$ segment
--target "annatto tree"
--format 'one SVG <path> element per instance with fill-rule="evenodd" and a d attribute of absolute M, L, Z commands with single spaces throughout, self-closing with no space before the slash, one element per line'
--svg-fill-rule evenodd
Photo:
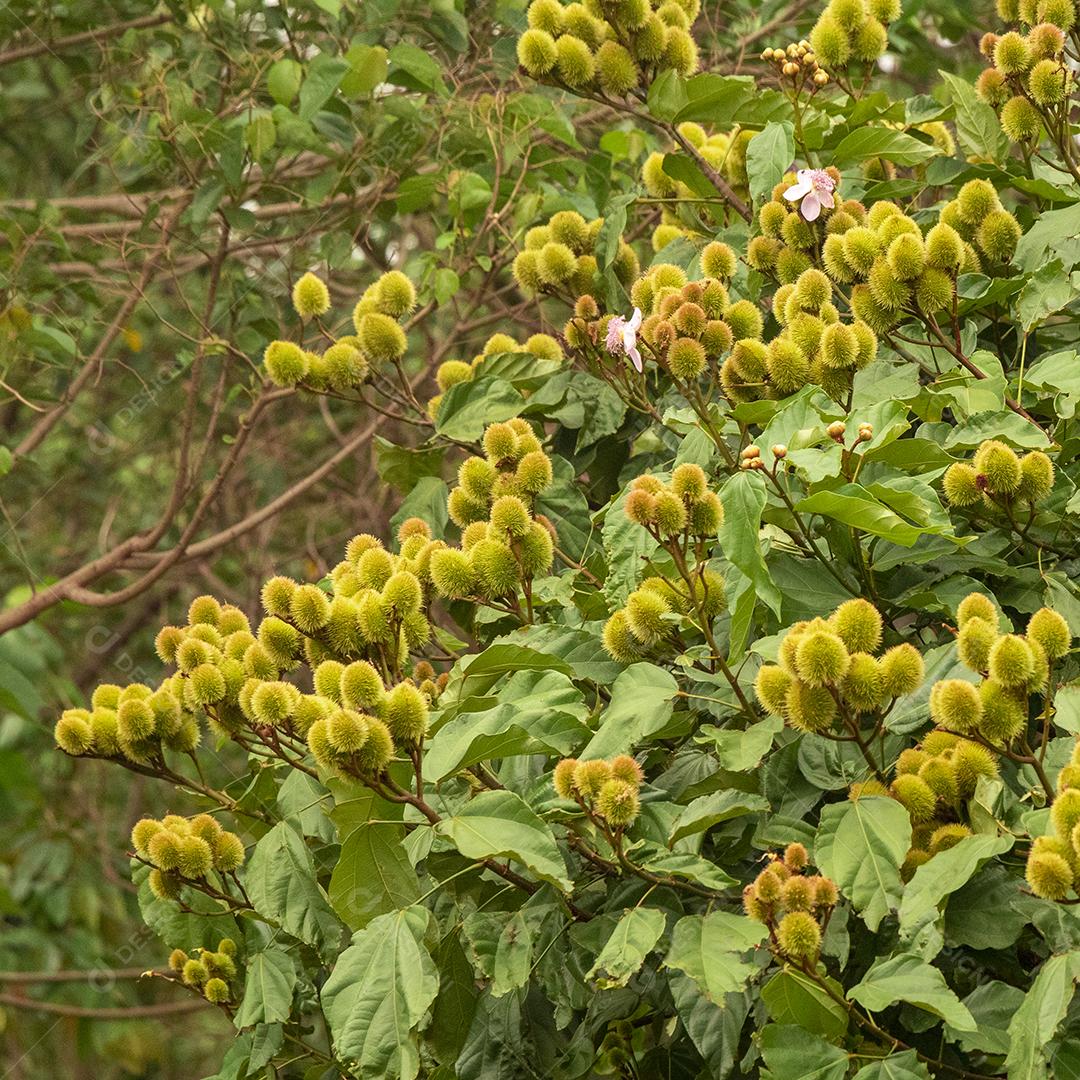
<path fill-rule="evenodd" d="M 630 136 L 647 130 L 662 146 L 643 161 L 640 189 L 609 191 L 598 218 L 584 189 L 516 236 L 512 286 L 534 299 L 548 333 L 497 325 L 479 355 L 441 362 L 431 400 L 400 396 L 401 413 L 427 419 L 404 449 L 425 465 L 385 536 L 358 531 L 326 578 L 266 580 L 259 621 L 207 594 L 156 637 L 160 680 L 102 686 L 55 724 L 60 750 L 165 781 L 186 810 L 131 823 L 131 873 L 172 981 L 227 1013 L 238 1031 L 217 1075 L 456 1080 L 527 1077 L 987 1078 L 1029 1079 L 1080 1074 L 1080 1017 L 1072 998 L 1080 967 L 1080 732 L 1077 449 L 1080 166 L 1073 128 L 1078 34 L 1073 0 L 999 0 L 977 84 L 943 72 L 932 95 L 897 100 L 876 86 L 879 60 L 902 19 L 900 0 L 830 0 L 804 41 L 762 40 L 763 78 L 699 71 L 698 0 L 533 0 L 515 48 L 525 77 L 604 108 Z M 314 272 L 296 283 L 286 337 L 264 343 L 263 373 L 276 386 L 346 399 L 371 379 L 393 385 L 409 352 L 415 283 L 391 268 L 343 307 Z"/>

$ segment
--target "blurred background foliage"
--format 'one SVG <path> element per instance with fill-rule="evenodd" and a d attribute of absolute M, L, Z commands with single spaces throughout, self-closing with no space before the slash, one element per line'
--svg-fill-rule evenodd
<path fill-rule="evenodd" d="M 187 810 L 179 794 L 53 753 L 50 728 L 59 707 L 80 704 L 97 681 L 131 682 L 154 666 L 151 629 L 177 618 L 194 595 L 210 590 L 255 616 L 258 583 L 277 572 L 305 579 L 323 573 L 358 528 L 384 535 L 399 504 L 439 464 L 389 445 L 417 442 L 385 393 L 364 404 L 264 390 L 256 366 L 265 342 L 295 329 L 277 322 L 292 283 L 309 268 L 329 277 L 341 305 L 388 267 L 402 268 L 422 287 L 405 374 L 420 401 L 434 393 L 431 372 L 448 356 L 470 357 L 494 330 L 515 327 L 518 338 L 559 326 L 564 316 L 519 293 L 508 270 L 528 228 L 566 207 L 596 217 L 613 196 L 633 189 L 655 137 L 600 107 L 517 79 L 514 44 L 525 18 L 521 0 L 213 0 L 205 4 L 15 0 L 0 6 L 0 671 L 0 1058 L 4 1077 L 199 1077 L 213 1071 L 229 1034 L 221 1017 L 138 983 L 137 972 L 163 962 L 158 945 L 139 918 L 119 838 L 140 814 Z M 968 0 L 907 0 L 881 64 L 895 98 L 930 92 L 941 68 L 972 77 L 990 4 Z M 695 30 L 706 72 L 763 74 L 760 50 L 807 34 L 820 5 L 802 0 L 706 2 Z M 647 208 L 627 236 L 647 237 L 654 223 Z"/>

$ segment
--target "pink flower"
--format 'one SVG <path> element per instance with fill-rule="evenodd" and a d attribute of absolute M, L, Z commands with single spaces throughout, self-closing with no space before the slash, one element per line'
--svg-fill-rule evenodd
<path fill-rule="evenodd" d="M 638 372 L 643 372 L 643 361 L 636 344 L 638 330 L 642 321 L 642 312 L 636 306 L 629 321 L 620 316 L 613 316 L 608 324 L 607 335 L 605 344 L 608 352 L 615 356 L 626 355 Z"/>
<path fill-rule="evenodd" d="M 826 171 L 817 169 L 800 169 L 797 173 L 797 183 L 786 190 L 783 195 L 788 201 L 795 202 L 801 199 L 800 211 L 805 220 L 814 221 L 819 217 L 822 207 L 832 209 L 835 204 L 834 197 L 835 181 Z"/>

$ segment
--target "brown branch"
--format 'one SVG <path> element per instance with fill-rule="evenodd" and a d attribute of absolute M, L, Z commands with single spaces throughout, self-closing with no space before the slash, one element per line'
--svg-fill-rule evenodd
<path fill-rule="evenodd" d="M 115 1020 L 149 1019 L 193 1012 L 205 1007 L 208 1003 L 202 998 L 149 1005 L 136 1005 L 125 1007 L 88 1007 L 40 1001 L 0 992 L 0 1004 L 17 1009 L 42 1012 L 71 1018 Z"/>
<path fill-rule="evenodd" d="M 129 30 L 149 28 L 173 21 L 173 15 L 168 12 L 162 12 L 99 28 L 85 31 L 48 41 L 40 39 L 35 43 L 16 47 L 0 53 L 0 66 L 13 62 L 63 50 L 91 42 L 96 43 L 103 40 L 121 35 Z"/>

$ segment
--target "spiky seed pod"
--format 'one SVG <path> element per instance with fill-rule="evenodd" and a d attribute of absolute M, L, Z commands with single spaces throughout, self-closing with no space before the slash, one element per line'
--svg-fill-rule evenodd
<path fill-rule="evenodd" d="M 912 293 L 911 287 L 897 277 L 886 258 L 879 258 L 872 268 L 868 277 L 869 288 L 875 301 L 886 311 L 896 312 L 909 303 Z"/>
<path fill-rule="evenodd" d="M 242 841 L 237 834 L 227 831 L 223 831 L 215 837 L 212 846 L 214 868 L 223 873 L 230 873 L 240 868 L 245 860 L 245 849 Z"/>
<path fill-rule="evenodd" d="M 330 609 L 330 601 L 326 593 L 316 585 L 307 584 L 298 587 L 293 592 L 290 602 L 289 611 L 292 622 L 305 634 L 313 634 L 323 628 L 329 619 Z"/>
<path fill-rule="evenodd" d="M 85 709 L 68 709 L 62 713 L 54 728 L 54 741 L 63 751 L 73 756 L 79 756 L 90 751 L 94 744 L 94 732 L 90 719 L 91 714 Z"/>
<path fill-rule="evenodd" d="M 1017 635 L 1000 636 L 990 650 L 988 658 L 988 668 L 990 676 L 1005 687 L 1019 687 L 1028 682 L 1035 670 L 1035 663 L 1031 648 L 1025 639 Z"/>
<path fill-rule="evenodd" d="M 1035 104 L 1045 107 L 1052 107 L 1061 103 L 1068 95 L 1071 80 L 1068 71 L 1056 60 L 1042 59 L 1035 64 L 1028 76 L 1028 90 Z"/>
<path fill-rule="evenodd" d="M 267 581 L 263 586 L 261 592 L 261 603 L 267 614 L 283 618 L 288 618 L 290 614 L 290 606 L 293 594 L 298 587 L 297 583 L 291 579 L 283 576 L 275 576 Z"/>
<path fill-rule="evenodd" d="M 838 686 L 841 695 L 849 705 L 859 712 L 869 712 L 878 707 L 882 698 L 882 680 L 878 663 L 874 657 L 865 652 L 852 653 L 850 667 Z"/>
<path fill-rule="evenodd" d="M 788 211 L 783 202 L 771 201 L 762 205 L 759 214 L 759 224 L 764 236 L 779 239 Z"/>
<path fill-rule="evenodd" d="M 1053 465 L 1049 457 L 1041 451 L 1031 451 L 1020 460 L 1021 479 L 1016 492 L 1017 496 L 1032 504 L 1038 503 L 1047 497 L 1053 489 L 1055 473 Z"/>
<path fill-rule="evenodd" d="M 815 960 L 820 949 L 821 939 L 820 927 L 814 918 L 806 911 L 791 911 L 782 918 L 777 929 L 777 941 L 784 954 L 796 962 Z"/>
<path fill-rule="evenodd" d="M 795 662 L 799 677 L 803 682 L 813 687 L 838 684 L 847 672 L 850 662 L 850 656 L 842 640 L 837 634 L 823 630 L 803 635 L 798 642 L 795 653 Z"/>
<path fill-rule="evenodd" d="M 707 321 L 704 310 L 697 303 L 687 302 L 679 306 L 674 313 L 673 318 L 674 326 L 681 333 L 697 339 L 704 331 Z"/>
<path fill-rule="evenodd" d="M 670 484 L 672 492 L 680 498 L 693 503 L 703 497 L 707 489 L 707 480 L 704 470 L 695 463 L 686 462 L 679 465 L 673 470 Z"/>
<path fill-rule="evenodd" d="M 1015 217 L 1006 210 L 998 210 L 990 213 L 981 223 L 976 234 L 976 242 L 984 255 L 994 263 L 1005 263 L 1012 259 L 1021 235 L 1021 229 Z"/>
<path fill-rule="evenodd" d="M 992 626 L 996 627 L 999 620 L 998 611 L 992 600 L 983 594 L 972 592 L 959 602 L 956 615 L 958 627 L 962 627 L 973 618 L 983 619 Z"/>
<path fill-rule="evenodd" d="M 1043 607 L 1033 614 L 1029 620 L 1026 633 L 1028 638 L 1039 645 L 1049 660 L 1056 660 L 1066 655 L 1071 645 L 1071 630 L 1066 620 L 1058 613 L 1049 608 Z"/>
<path fill-rule="evenodd" d="M 519 64 L 532 78 L 539 78 L 549 73 L 555 66 L 557 59 L 556 43 L 551 33 L 536 27 L 526 30 L 517 41 L 517 56 Z"/>
<path fill-rule="evenodd" d="M 1036 141 L 1042 129 L 1041 117 L 1033 105 L 1024 97 L 1017 95 L 1008 100 L 1000 111 L 1000 120 L 1002 129 L 1011 141 L 1020 143 Z"/>
<path fill-rule="evenodd" d="M 1008 746 L 1025 728 L 1027 719 L 1026 712 L 1018 699 L 1017 695 L 995 680 L 987 679 L 980 687 L 983 714 L 980 726 L 980 735 L 995 745 Z"/>
<path fill-rule="evenodd" d="M 930 709 L 931 717 L 936 724 L 960 733 L 966 733 L 978 730 L 982 717 L 982 703 L 978 690 L 973 684 L 961 679 L 951 679 L 941 681 L 935 684 L 930 695 Z"/>
<path fill-rule="evenodd" d="M 575 789 L 585 801 L 591 804 L 597 799 L 603 787 L 611 778 L 611 766 L 607 761 L 600 759 L 590 759 L 590 760 L 578 762 L 575 768 L 573 779 Z"/>
<path fill-rule="evenodd" d="M 1005 444 L 997 440 L 987 440 L 982 443 L 977 450 L 973 460 L 973 465 L 977 473 L 985 477 L 987 489 L 994 494 L 1011 494 L 1019 488 L 1022 477 L 1022 473 L 1019 459 L 1015 452 Z"/>
<path fill-rule="evenodd" d="M 148 860 L 159 870 L 170 872 L 176 871 L 180 867 L 181 855 L 179 842 L 183 837 L 170 829 L 164 828 L 151 836 L 146 846 Z"/>
<path fill-rule="evenodd" d="M 803 844 L 797 842 L 793 842 L 786 847 L 784 852 L 783 859 L 785 866 L 793 872 L 798 872 L 804 870 L 808 864 L 809 860 L 809 856 L 807 850 Z"/>
<path fill-rule="evenodd" d="M 121 701 L 117 713 L 117 727 L 119 739 L 126 748 L 150 739 L 155 734 L 155 717 L 147 700 L 134 698 Z M 89 734 L 89 723 L 86 730 Z M 92 737 L 87 733 L 87 738 Z"/>
<path fill-rule="evenodd" d="M 952 762 L 957 780 L 958 794 L 963 798 L 970 797 L 975 791 L 980 777 L 995 778 L 998 774 L 998 767 L 992 752 L 975 743 L 963 740 L 957 746 L 953 753 Z"/>
<path fill-rule="evenodd" d="M 596 798 L 596 810 L 614 829 L 624 829 L 634 822 L 640 811 L 640 805 L 637 784 L 612 777 L 604 783 Z"/>
<path fill-rule="evenodd" d="M 666 490 L 661 492 L 654 497 L 654 516 L 655 526 L 661 537 L 668 537 L 677 535 L 683 532 L 687 525 L 688 517 L 686 506 L 681 498 L 670 491 Z"/>
<path fill-rule="evenodd" d="M 192 700 L 198 705 L 205 705 L 220 701 L 226 696 L 226 685 L 224 677 L 218 667 L 212 664 L 200 664 L 189 674 L 189 689 Z M 175 717 L 177 723 L 170 726 L 170 730 L 174 730 L 180 720 L 178 710 Z"/>
<path fill-rule="evenodd" d="M 533 522 L 528 533 L 518 541 L 518 554 L 523 575 L 533 578 L 546 574 L 550 571 L 554 557 L 554 540 L 548 529 L 538 522 Z"/>
<path fill-rule="evenodd" d="M 793 393 L 805 386 L 810 377 L 810 366 L 808 358 L 794 341 L 784 337 L 777 337 L 769 344 L 766 361 L 769 379 L 780 393 Z"/>
<path fill-rule="evenodd" d="M 305 321 L 325 314 L 330 309 L 330 298 L 329 291 L 325 283 L 313 273 L 307 272 L 295 284 L 292 291 L 292 300 L 295 311 Z"/>
<path fill-rule="evenodd" d="M 263 357 L 263 365 L 270 380 L 279 387 L 291 388 L 303 381 L 308 372 L 309 362 L 307 354 L 296 344 L 284 341 L 273 341 L 266 347 Z"/>
<path fill-rule="evenodd" d="M 789 723 L 797 729 L 813 733 L 820 733 L 830 728 L 837 713 L 836 703 L 827 687 L 812 687 L 798 680 L 793 680 L 786 696 L 783 714 Z"/>
<path fill-rule="evenodd" d="M 404 682 L 399 684 L 387 693 L 381 712 L 382 718 L 386 723 L 396 743 L 415 745 L 422 743 L 427 731 L 428 719 L 428 705 L 420 691 L 412 683 Z"/>
<path fill-rule="evenodd" d="M 200 987 L 207 981 L 208 973 L 204 964 L 200 960 L 190 959 L 183 965 L 182 972 L 182 980 L 185 985 L 195 988 Z"/>
<path fill-rule="evenodd" d="M 965 183 L 960 189 L 955 200 L 955 206 L 962 220 L 971 228 L 977 228 L 987 215 L 1002 208 L 995 188 L 987 180 L 975 179 Z"/>
<path fill-rule="evenodd" d="M 137 854 L 144 859 L 149 859 L 149 851 L 148 847 L 150 840 L 164 828 L 159 821 L 151 818 L 141 818 L 133 827 L 130 835 L 132 846 Z"/>
<path fill-rule="evenodd" d="M 1067 789 L 1058 795 L 1051 809 L 1051 821 L 1057 836 L 1065 840 L 1069 840 L 1080 821 L 1080 790 L 1074 789 Z"/>
<path fill-rule="evenodd" d="M 445 393 L 454 385 L 472 380 L 474 372 L 469 364 L 460 360 L 449 360 L 442 363 L 436 371 L 436 381 L 441 392 Z"/>
<path fill-rule="evenodd" d="M 1065 31 L 1071 30 L 1076 22 L 1076 9 L 1074 0 L 1041 0 L 1038 9 L 1038 18 L 1040 22 L 1051 24 Z"/>
<path fill-rule="evenodd" d="M 1028 860 L 1026 870 L 1026 879 L 1033 893 L 1038 897 L 1049 900 L 1062 900 L 1068 895 L 1073 883 L 1073 871 L 1068 861 L 1060 855 L 1050 852 L 1031 854 Z"/>
<path fill-rule="evenodd" d="M 915 280 L 922 272 L 926 264 L 926 251 L 921 237 L 911 233 L 902 233 L 894 238 L 889 245 L 886 256 L 889 268 L 897 278 L 903 281 Z"/>
<path fill-rule="evenodd" d="M 567 758 L 559 761 L 555 767 L 552 778 L 554 790 L 561 799 L 573 800 L 576 796 L 576 790 L 574 777 L 576 769 L 579 763 L 577 759 Z"/>
<path fill-rule="evenodd" d="M 841 604 L 829 619 L 830 626 L 841 639 L 849 651 L 873 653 L 879 646 L 882 638 L 883 622 L 882 617 L 873 604 L 863 598 L 855 598 Z"/>
<path fill-rule="evenodd" d="M 213 868 L 212 848 L 202 837 L 191 835 L 180 837 L 177 841 L 178 857 L 177 870 L 183 877 L 193 880 L 203 879 Z"/>
<path fill-rule="evenodd" d="M 273 726 L 279 725 L 290 717 L 297 703 L 299 693 L 296 688 L 285 682 L 276 681 L 263 683 L 255 688 L 250 697 L 250 706 L 257 723 Z"/>
<path fill-rule="evenodd" d="M 91 696 L 91 705 L 93 709 L 102 708 L 115 710 L 118 706 L 122 688 L 114 684 L 104 683 L 95 688 Z"/>
<path fill-rule="evenodd" d="M 1064 50 L 1065 36 L 1060 28 L 1046 21 L 1032 27 L 1027 36 L 1028 44 L 1034 59 L 1038 60 L 1059 58 Z"/>
<path fill-rule="evenodd" d="M 373 312 L 363 316 L 358 329 L 358 335 L 363 353 L 371 360 L 377 363 L 399 361 L 405 355 L 407 348 L 407 339 L 404 329 L 393 319 L 380 313 Z"/>
<path fill-rule="evenodd" d="M 611 759 L 612 778 L 639 787 L 644 778 L 644 773 L 639 763 L 630 754 L 620 754 Z"/>
<path fill-rule="evenodd" d="M 809 39 L 810 46 L 820 64 L 827 70 L 841 69 L 846 65 L 851 55 L 850 39 L 846 30 L 836 19 L 827 12 L 820 16 L 812 30 Z"/>
<path fill-rule="evenodd" d="M 824 305 L 832 299 L 832 286 L 827 276 L 818 269 L 810 269 L 803 272 L 796 281 L 793 296 L 796 302 L 805 312 L 818 313 Z"/>
<path fill-rule="evenodd" d="M 625 609 L 627 625 L 637 641 L 644 645 L 652 645 L 657 643 L 667 631 L 666 617 L 671 613 L 670 605 L 664 597 L 650 590 L 639 589 L 629 595 Z"/>
<path fill-rule="evenodd" d="M 348 708 L 360 712 L 374 712 L 382 706 L 385 698 L 385 689 L 382 678 L 374 666 L 367 661 L 360 660 L 347 665 L 342 671 L 340 679 L 340 693 L 342 704 Z"/>
<path fill-rule="evenodd" d="M 521 571 L 520 566 L 511 549 L 508 545 L 496 539 L 488 538 L 476 544 L 470 551 L 470 555 L 478 586 L 484 595 L 495 597 L 511 595 L 517 591 L 521 581 Z"/>
<path fill-rule="evenodd" d="M 934 792 L 919 775 L 905 774 L 895 777 L 891 789 L 893 796 L 905 807 L 914 823 L 928 822 L 932 819 L 936 810 L 937 798 Z"/>
<path fill-rule="evenodd" d="M 642 647 L 630 629 L 625 610 L 618 610 L 605 623 L 602 633 L 602 643 L 604 648 L 615 661 L 621 663 L 632 663 L 641 658 Z"/>
<path fill-rule="evenodd" d="M 699 53 L 696 41 L 685 28 L 673 26 L 668 28 L 661 63 L 663 67 L 672 69 L 683 78 L 688 78 L 697 72 L 699 65 Z"/>
<path fill-rule="evenodd" d="M 690 382 L 697 380 L 707 367 L 707 359 L 704 347 L 695 338 L 681 337 L 675 340 L 669 350 L 667 358 L 668 367 L 676 378 Z"/>
<path fill-rule="evenodd" d="M 707 491 L 701 499 L 691 507 L 689 529 L 693 536 L 701 538 L 712 538 L 717 535 L 724 520 L 724 509 L 719 497 L 715 492 Z"/>
<path fill-rule="evenodd" d="M 916 774 L 927 759 L 928 755 L 922 750 L 914 748 L 907 748 L 900 753 L 895 768 L 897 776 L 903 775 Z"/>
<path fill-rule="evenodd" d="M 730 281 L 737 269 L 737 258 L 733 249 L 728 245 L 717 240 L 708 244 L 702 251 L 700 255 L 700 262 L 703 275 L 709 278 L 714 278 L 726 282 Z"/>
<path fill-rule="evenodd" d="M 567 283 L 575 274 L 577 263 L 576 258 L 568 246 L 552 241 L 545 245 L 538 254 L 537 270 L 542 284 L 557 288 Z"/>
<path fill-rule="evenodd" d="M 745 338 L 760 339 L 763 328 L 763 318 L 759 309 L 752 302 L 745 300 L 740 300 L 726 307 L 724 314 L 724 320 L 731 328 L 733 336 L 736 340 Z"/>
<path fill-rule="evenodd" d="M 783 907 L 789 912 L 809 912 L 814 905 L 815 893 L 814 887 L 810 880 L 802 875 L 791 876 L 780 888 L 780 900 Z"/>
<path fill-rule="evenodd" d="M 92 735 L 92 748 L 94 753 L 106 757 L 117 757 L 121 750 L 116 710 L 96 708 L 90 713 L 89 719 Z"/>
<path fill-rule="evenodd" d="M 974 672 L 983 672 L 987 670 L 990 651 L 998 636 L 995 625 L 982 618 L 972 617 L 961 624 L 957 639 L 958 658 Z"/>
<path fill-rule="evenodd" d="M 848 263 L 845 256 L 844 236 L 834 234 L 826 237 L 822 251 L 823 263 L 828 274 L 835 281 L 845 284 L 853 282 L 856 277 L 856 272 Z"/>
<path fill-rule="evenodd" d="M 596 72 L 601 87 L 605 93 L 614 97 L 623 97 L 638 85 L 640 74 L 632 56 L 623 46 L 609 39 L 601 45 L 596 54 Z"/>
<path fill-rule="evenodd" d="M 531 519 L 527 508 L 521 499 L 513 495 L 504 495 L 497 499 L 492 506 L 490 516 L 491 527 L 508 536 L 517 538 L 526 534 L 531 524 Z"/>
<path fill-rule="evenodd" d="M 788 672 L 776 665 L 762 665 L 755 679 L 754 688 L 758 700 L 767 712 L 777 715 L 784 715 L 787 694 L 791 686 L 792 678 Z"/>
<path fill-rule="evenodd" d="M 955 803 L 957 796 L 957 790 L 955 774 L 952 766 L 949 760 L 943 757 L 933 757 L 926 761 L 920 769 L 918 775 L 934 793 L 936 797 L 946 803 L 951 804 Z"/>
<path fill-rule="evenodd" d="M 921 686 L 925 676 L 925 666 L 922 656 L 915 647 L 908 643 L 903 643 L 888 650 L 879 661 L 882 678 L 883 693 L 886 698 L 896 698 L 913 693 Z"/>
<path fill-rule="evenodd" d="M 414 573 L 406 570 L 400 570 L 391 575 L 383 587 L 382 594 L 382 602 L 388 614 L 400 618 L 419 612 L 423 603 L 423 594 L 419 579 Z"/>

